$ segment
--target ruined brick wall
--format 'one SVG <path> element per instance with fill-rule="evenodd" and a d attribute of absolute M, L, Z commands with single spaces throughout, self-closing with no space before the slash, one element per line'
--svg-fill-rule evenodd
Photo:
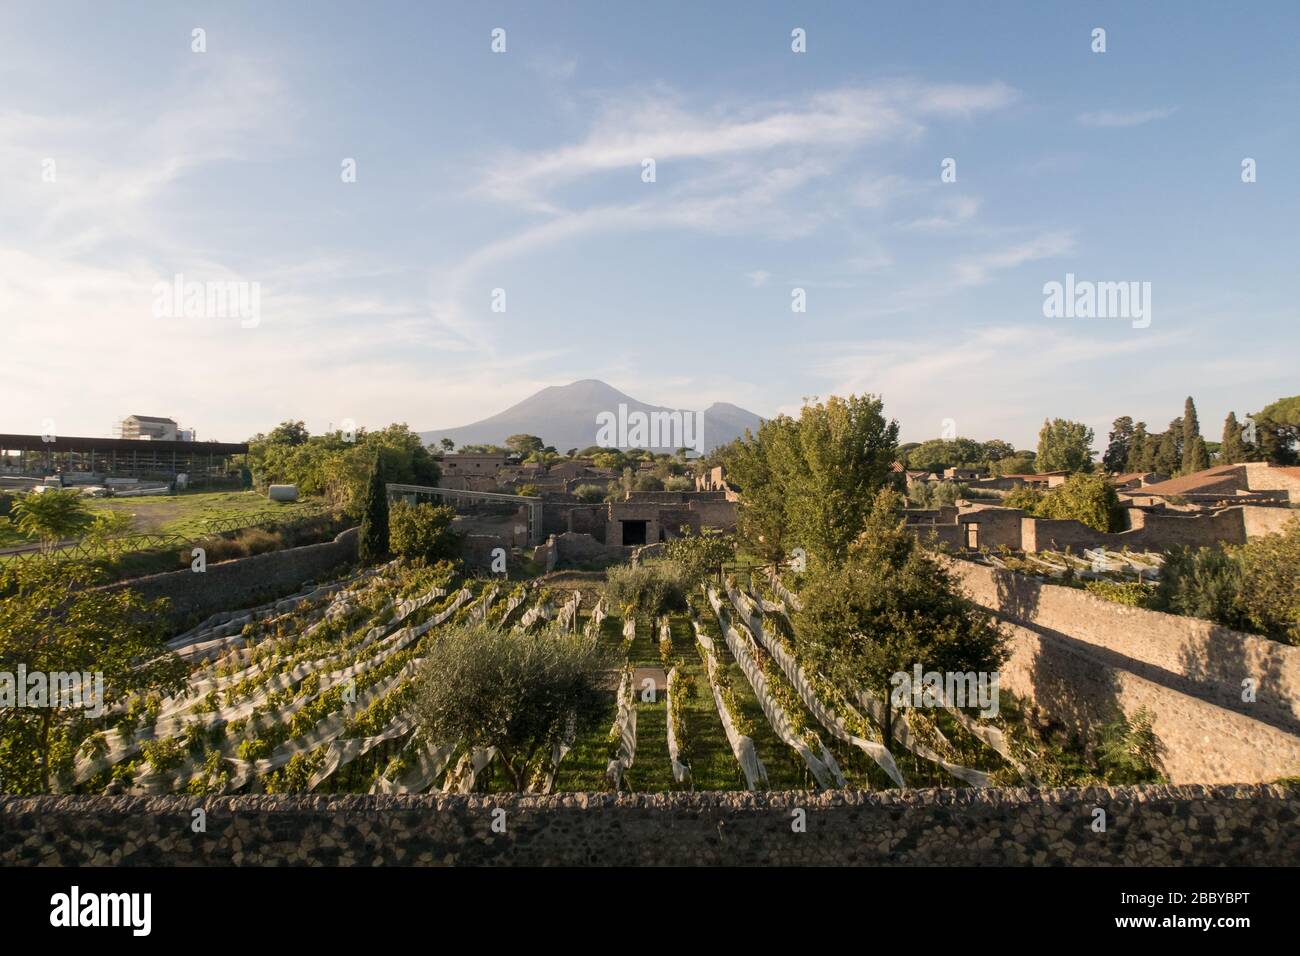
<path fill-rule="evenodd" d="M 716 865 L 1288 865 L 1300 858 L 1300 796 L 1285 787 L 1261 785 L 1060 789 L 853 791 L 760 793 L 566 794 L 547 796 L 259 796 L 222 798 L 0 797 L 0 865 L 50 865 Z M 205 811 L 206 833 L 192 832 L 195 808 Z M 1106 832 L 1092 830 L 1097 808 L 1105 811 Z M 802 810 L 803 833 L 791 825 Z"/>
<path fill-rule="evenodd" d="M 354 528 L 340 533 L 332 541 L 266 553 L 207 565 L 205 573 L 196 573 L 189 569 L 151 575 L 109 585 L 108 589 L 130 588 L 149 600 L 165 598 L 171 601 L 171 614 L 177 621 L 205 617 L 220 611 L 250 606 L 297 591 L 307 581 L 325 581 L 356 560 L 358 531 Z"/>
<path fill-rule="evenodd" d="M 1075 551 L 1102 546 L 1116 550 L 1122 549 L 1162 551 L 1177 546 L 1203 547 L 1219 544 L 1241 544 L 1247 539 L 1242 507 L 1232 507 L 1215 513 L 1195 515 L 1146 513 L 1137 526 L 1125 532 L 1113 533 L 1099 532 L 1074 520 L 1025 517 L 1021 521 L 1021 549 L 1027 552 L 1071 549 Z"/>

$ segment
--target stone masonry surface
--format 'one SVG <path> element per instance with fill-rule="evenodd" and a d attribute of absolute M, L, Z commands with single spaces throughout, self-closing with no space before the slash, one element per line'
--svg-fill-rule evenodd
<path fill-rule="evenodd" d="M 1280 785 L 1159 786 L 1041 790 L 1015 789 L 726 793 L 505 795 L 158 797 L 0 797 L 0 864 L 7 865 L 792 865 L 1286 865 L 1300 859 L 1300 793 Z M 206 811 L 206 833 L 191 831 L 192 810 Z M 1092 830 L 1097 807 L 1106 812 L 1105 833 Z M 806 832 L 794 832 L 795 810 L 806 812 Z"/>

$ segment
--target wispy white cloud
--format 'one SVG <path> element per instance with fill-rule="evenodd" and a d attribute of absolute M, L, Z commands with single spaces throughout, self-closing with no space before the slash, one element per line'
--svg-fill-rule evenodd
<path fill-rule="evenodd" d="M 1122 128 L 1133 127 L 1168 117 L 1175 111 L 1172 107 L 1165 109 L 1153 109 L 1142 111 L 1105 111 L 1085 112 L 1078 115 L 1076 119 L 1081 126 L 1093 128 Z"/>
<path fill-rule="evenodd" d="M 1066 255 L 1074 249 L 1074 237 L 1068 232 L 1055 231 L 1041 234 L 1028 240 L 960 259 L 954 264 L 953 271 L 957 284 L 961 286 L 973 286 L 987 283 L 998 272 L 1015 268 L 1029 262 Z"/>

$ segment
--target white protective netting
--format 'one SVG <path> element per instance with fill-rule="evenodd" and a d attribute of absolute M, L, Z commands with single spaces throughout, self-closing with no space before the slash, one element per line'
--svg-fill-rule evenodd
<path fill-rule="evenodd" d="M 612 790 L 618 790 L 621 784 L 623 775 L 634 763 L 636 747 L 636 722 L 635 689 L 633 685 L 633 672 L 630 666 L 625 666 L 617 693 L 618 711 L 610 736 L 617 735 L 619 742 L 618 755 L 609 762 L 606 773 L 607 780 Z"/>
<path fill-rule="evenodd" d="M 713 641 L 703 629 L 701 623 L 692 615 L 692 624 L 696 639 L 704 659 L 705 669 L 720 720 L 732 751 L 746 779 L 747 788 L 752 791 L 767 789 L 769 785 L 766 769 L 759 758 L 752 738 L 739 732 L 732 718 L 719 685 L 718 676 L 719 663 Z"/>
<path fill-rule="evenodd" d="M 767 680 L 750 649 L 747 638 L 733 626 L 716 591 L 710 587 L 707 591 L 709 602 L 718 618 L 719 626 L 729 650 L 749 683 L 767 720 L 780 739 L 798 753 L 821 788 L 826 789 L 846 786 L 846 782 L 833 756 L 823 745 L 820 754 L 815 754 L 807 742 L 796 733 L 791 719 L 783 706 L 775 699 L 768 686 Z"/>
<path fill-rule="evenodd" d="M 668 673 L 666 690 L 667 726 L 667 743 L 672 769 L 673 778 L 675 782 L 680 783 L 686 782 L 689 778 L 690 772 L 689 768 L 680 758 L 680 751 L 673 705 L 675 687 L 679 681 L 678 670 L 675 665 Z"/>
<path fill-rule="evenodd" d="M 112 731 L 105 735 L 99 750 L 81 756 L 75 765 L 74 779 L 81 784 L 99 772 L 139 752 L 146 743 L 179 735 L 194 725 L 207 731 L 215 726 L 246 718 L 267 703 L 272 694 L 299 685 L 308 675 L 320 673 L 316 692 L 293 700 L 264 714 L 263 719 L 275 723 L 290 721 L 294 715 L 334 687 L 354 680 L 403 650 L 430 630 L 446 621 L 474 595 L 467 589 L 462 589 L 448 607 L 419 626 L 402 628 L 376 644 L 377 651 L 371 657 L 339 670 L 321 673 L 321 669 L 333 661 L 332 655 L 301 664 L 261 685 L 257 693 L 239 702 L 187 717 L 184 711 L 200 703 L 201 697 L 184 698 L 185 707 L 176 711 L 179 701 L 164 702 L 164 713 L 150 727 L 131 733 Z M 404 617 L 433 598 L 428 595 L 404 604 Z M 393 621 L 369 631 L 364 647 L 397 622 Z M 236 742 L 227 742 L 226 747 L 233 747 Z"/>
<path fill-rule="evenodd" d="M 905 786 L 904 779 L 888 749 L 879 742 L 868 740 L 851 732 L 843 718 L 821 700 L 801 667 L 780 641 L 768 632 L 751 607 L 744 603 L 739 593 L 728 583 L 728 593 L 740 614 L 748 618 L 753 635 L 763 646 L 789 681 L 805 706 L 818 722 L 836 737 L 860 749 L 877 764 L 898 787 Z M 865 723 L 858 714 L 850 714 L 860 723 Z"/>

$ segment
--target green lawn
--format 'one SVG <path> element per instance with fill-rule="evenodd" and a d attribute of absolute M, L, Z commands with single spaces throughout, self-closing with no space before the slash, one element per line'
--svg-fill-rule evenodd
<path fill-rule="evenodd" d="M 270 512 L 292 517 L 309 513 L 318 506 L 310 500 L 288 503 L 273 502 L 255 491 L 225 491 L 221 492 L 188 492 L 172 496 L 107 499 L 86 499 L 92 511 L 122 511 L 133 515 L 133 531 L 173 533 L 186 537 L 197 537 L 205 533 L 207 522 L 259 515 Z"/>

